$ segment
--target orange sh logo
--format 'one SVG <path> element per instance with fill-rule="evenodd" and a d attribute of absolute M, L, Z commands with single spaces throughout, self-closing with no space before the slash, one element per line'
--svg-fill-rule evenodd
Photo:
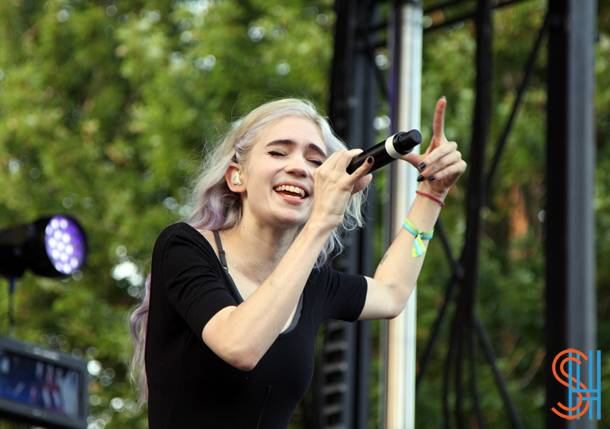
<path fill-rule="evenodd" d="M 583 353 L 575 349 L 566 349 L 558 354 L 555 358 L 552 365 L 553 375 L 560 383 L 569 388 L 569 403 L 567 407 L 561 403 L 556 404 L 563 410 L 569 412 L 569 414 L 565 414 L 553 407 L 552 411 L 560 417 L 569 420 L 579 419 L 586 413 L 592 400 L 597 402 L 597 420 L 601 420 L 601 351 L 597 350 L 597 378 L 597 389 L 589 388 L 580 380 L 580 366 L 583 362 L 577 358 L 581 357 L 584 361 L 588 360 L 587 356 Z M 589 362 L 589 385 L 593 386 L 593 352 L 589 350 L 589 356 L 591 359 Z M 557 372 L 557 363 L 560 357 L 566 354 L 568 354 L 559 365 L 559 371 L 567 380 L 560 378 Z M 575 393 L 579 397 L 576 405 L 572 406 L 572 400 Z M 576 364 L 576 377 L 573 376 L 573 364 Z M 589 419 L 593 419 L 592 408 L 589 413 Z M 569 364 L 568 373 L 564 367 L 567 362 Z M 587 404 L 580 410 L 584 400 Z M 587 397 L 582 397 L 584 392 Z M 571 355 L 576 353 L 576 357 Z"/>

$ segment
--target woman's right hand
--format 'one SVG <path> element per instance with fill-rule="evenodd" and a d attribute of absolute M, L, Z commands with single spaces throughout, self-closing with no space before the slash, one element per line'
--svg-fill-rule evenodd
<path fill-rule="evenodd" d="M 368 173 L 374 164 L 372 156 L 350 175 L 346 170 L 352 159 L 363 151 L 359 149 L 354 149 L 349 151 L 340 150 L 332 154 L 314 173 L 314 190 L 313 194 L 314 202 L 312 212 L 308 222 L 309 225 L 314 225 L 331 230 L 340 225 L 343 220 L 345 211 L 351 195 L 362 190 L 368 186 L 372 180 L 372 174 Z"/>

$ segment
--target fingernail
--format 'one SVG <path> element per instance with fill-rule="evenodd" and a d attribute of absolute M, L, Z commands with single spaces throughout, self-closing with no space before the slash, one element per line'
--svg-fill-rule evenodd
<path fill-rule="evenodd" d="M 419 175 L 417 179 L 418 182 L 421 182 L 426 179 L 424 177 L 423 175 Z"/>
<path fill-rule="evenodd" d="M 372 163 L 373 161 L 373 157 L 371 156 L 370 155 L 367 159 L 367 163 Z"/>
<path fill-rule="evenodd" d="M 446 99 L 446 96 L 442 95 L 441 98 Z"/>
<path fill-rule="evenodd" d="M 435 177 L 433 176 L 431 176 L 427 179 L 430 181 L 434 181 L 435 179 Z"/>
<path fill-rule="evenodd" d="M 426 165 L 426 163 L 422 162 L 423 163 L 419 164 L 418 168 L 420 169 L 418 170 L 422 170 L 425 169 Z"/>

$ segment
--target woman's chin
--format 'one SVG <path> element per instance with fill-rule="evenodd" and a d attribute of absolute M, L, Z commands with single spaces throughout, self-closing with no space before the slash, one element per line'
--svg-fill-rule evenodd
<path fill-rule="evenodd" d="M 284 211 L 276 214 L 277 224 L 290 229 L 299 227 L 305 224 L 309 218 L 309 212 L 306 216 L 301 209 L 297 212 L 291 211 Z"/>

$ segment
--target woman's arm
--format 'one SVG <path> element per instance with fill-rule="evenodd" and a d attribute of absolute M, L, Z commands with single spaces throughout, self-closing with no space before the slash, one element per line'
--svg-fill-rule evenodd
<path fill-rule="evenodd" d="M 412 252 L 415 235 L 402 228 L 380 262 L 373 278 L 367 277 L 368 289 L 365 305 L 359 320 L 397 317 L 402 312 L 411 294 L 422 267 L 425 254 L 413 258 Z M 448 142 L 444 134 L 444 113 L 446 105 L 445 97 L 437 102 L 433 125 L 434 136 L 429 147 L 423 155 L 408 154 L 403 158 L 420 170 L 420 183 L 419 191 L 432 195 L 440 200 L 444 200 L 450 188 L 459 178 L 466 168 L 466 164 L 462 159 L 455 142 Z M 433 230 L 442 206 L 432 198 L 417 194 L 408 216 L 412 223 L 422 232 Z M 427 248 L 428 241 L 424 239 L 424 244 Z"/>

